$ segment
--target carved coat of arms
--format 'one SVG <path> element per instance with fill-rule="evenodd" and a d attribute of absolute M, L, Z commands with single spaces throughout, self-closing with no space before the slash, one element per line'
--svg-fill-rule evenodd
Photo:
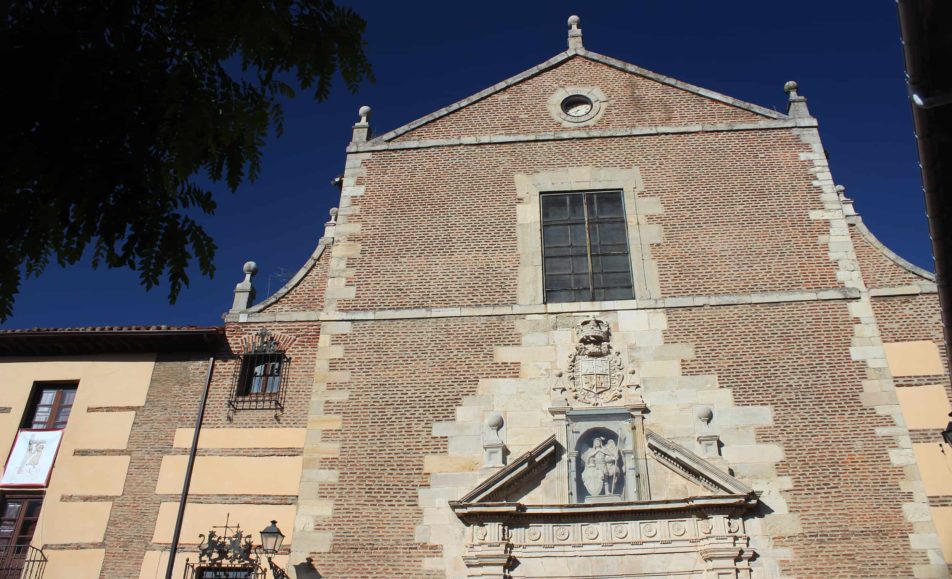
<path fill-rule="evenodd" d="M 581 321 L 575 328 L 577 343 L 576 350 L 569 358 L 568 374 L 569 390 L 573 398 L 579 402 L 593 406 L 604 405 L 622 397 L 622 384 L 624 377 L 620 353 L 612 350 L 610 342 L 610 329 L 608 323 L 594 318 Z"/>

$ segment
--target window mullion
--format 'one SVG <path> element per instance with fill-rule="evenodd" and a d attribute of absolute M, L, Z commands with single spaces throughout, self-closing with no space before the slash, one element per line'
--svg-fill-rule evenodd
<path fill-rule="evenodd" d="M 44 428 L 51 428 L 55 427 L 60 406 L 62 402 L 63 389 L 56 389 L 54 392 L 54 396 L 50 406 L 50 412 L 45 425 Z"/>
<path fill-rule="evenodd" d="M 583 205 L 583 214 L 585 225 L 586 251 L 587 255 L 588 274 L 589 284 L 589 293 L 590 301 L 595 301 L 594 290 L 594 284 L 593 265 L 590 234 L 589 229 L 589 214 L 588 207 L 589 193 L 582 193 Z"/>

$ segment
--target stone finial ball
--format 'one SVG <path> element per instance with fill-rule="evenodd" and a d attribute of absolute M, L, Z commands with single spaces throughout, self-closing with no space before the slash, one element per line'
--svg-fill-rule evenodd
<path fill-rule="evenodd" d="M 339 211 L 338 208 L 334 207 L 336 208 L 331 208 L 329 211 L 329 216 L 333 218 L 337 216 Z"/>
<path fill-rule="evenodd" d="M 494 430 L 499 430 L 503 425 L 504 421 L 502 415 L 498 412 L 492 412 L 487 416 L 486 423 L 487 426 Z"/>
<path fill-rule="evenodd" d="M 711 408 L 707 406 L 702 406 L 697 409 L 696 413 L 696 417 L 701 421 L 705 423 L 709 423 L 713 417 L 713 412 Z"/>
<path fill-rule="evenodd" d="M 254 275 L 258 272 L 258 268 L 257 264 L 253 261 L 249 261 L 244 264 L 243 268 L 243 272 L 246 274 Z"/>
<path fill-rule="evenodd" d="M 580 18 L 576 15 L 572 15 L 568 18 L 567 22 L 570 28 L 571 27 L 576 26 L 580 23 Z"/>
<path fill-rule="evenodd" d="M 795 91 L 798 89 L 798 83 L 795 81 L 790 80 L 792 81 L 787 81 L 784 85 L 784 91 L 788 93 Z"/>
<path fill-rule="evenodd" d="M 833 188 L 837 194 L 844 194 L 846 189 L 845 186 L 841 185 L 837 185 Z"/>
<path fill-rule="evenodd" d="M 370 117 L 372 111 L 371 107 L 365 105 L 360 107 L 358 112 L 360 117 L 365 118 L 369 118 L 369 115 Z"/>

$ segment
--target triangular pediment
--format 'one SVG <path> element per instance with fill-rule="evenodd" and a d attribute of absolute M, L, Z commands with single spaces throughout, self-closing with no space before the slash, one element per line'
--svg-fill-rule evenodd
<path fill-rule="evenodd" d="M 511 489 L 535 482 L 546 472 L 554 466 L 559 452 L 559 445 L 554 434 L 531 450 L 512 461 L 506 466 L 491 476 L 459 500 L 460 503 L 489 502 L 504 500 L 503 496 Z"/>
<path fill-rule="evenodd" d="M 467 493 L 457 501 L 451 501 L 450 505 L 459 516 L 464 517 L 475 513 L 504 512 L 540 513 L 597 511 L 601 512 L 674 510 L 723 506 L 753 506 L 757 502 L 753 489 L 689 450 L 651 430 L 645 429 L 645 454 L 674 473 L 709 491 L 695 496 L 671 497 L 625 502 L 590 504 L 523 504 L 509 498 L 515 491 L 520 494 L 541 484 L 545 476 L 552 471 L 560 460 L 565 460 L 565 453 L 553 435 L 534 448 L 515 459 Z"/>
<path fill-rule="evenodd" d="M 625 62 L 583 49 L 570 49 L 540 64 L 426 116 L 377 137 L 372 142 L 411 141 L 463 137 L 488 137 L 493 135 L 556 132 L 573 129 L 555 123 L 545 108 L 550 94 L 563 87 L 592 86 L 604 92 L 608 105 L 602 119 L 592 128 L 607 129 L 733 122 L 754 122 L 788 118 L 785 114 L 668 77 Z"/>
<path fill-rule="evenodd" d="M 646 445 L 652 457 L 675 473 L 715 493 L 722 494 L 753 494 L 753 489 L 684 447 L 658 434 L 650 429 L 646 429 Z"/>

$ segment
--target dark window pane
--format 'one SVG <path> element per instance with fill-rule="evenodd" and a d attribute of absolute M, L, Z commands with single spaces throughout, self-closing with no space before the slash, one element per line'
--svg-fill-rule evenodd
<path fill-rule="evenodd" d="M 616 217 L 623 218 L 624 214 L 622 202 L 622 197 L 620 192 L 608 192 L 606 193 L 596 193 L 591 195 L 593 209 L 592 216 L 600 218 L 611 217 Z"/>
<path fill-rule="evenodd" d="M 542 197 L 542 217 L 544 222 L 567 220 L 569 216 L 568 205 L 568 200 L 566 195 L 546 195 Z"/>
<path fill-rule="evenodd" d="M 595 284 L 596 288 L 625 287 L 630 286 L 630 275 L 626 272 L 623 273 L 615 273 L 595 274 Z"/>
<path fill-rule="evenodd" d="M 573 257 L 573 271 L 576 273 L 588 273 L 588 256 L 583 254 L 584 255 Z"/>
<path fill-rule="evenodd" d="M 566 275 L 553 275 L 546 278 L 546 289 L 551 290 L 555 290 L 572 289 L 572 276 Z"/>
<path fill-rule="evenodd" d="M 5 505 L 2 517 L 4 519 L 17 517 L 21 506 L 19 502 L 9 502 Z"/>
<path fill-rule="evenodd" d="M 622 246 L 627 246 L 626 234 L 624 223 L 620 222 L 609 222 L 603 223 L 592 224 L 590 228 L 592 239 L 593 250 L 596 245 L 603 247 L 611 245 Z"/>
<path fill-rule="evenodd" d="M 593 271 L 598 273 L 603 272 L 629 272 L 629 259 L 627 255 L 605 255 L 601 256 L 593 256 Z"/>
<path fill-rule="evenodd" d="M 569 198 L 569 215 L 571 220 L 584 220 L 584 201 L 582 195 L 576 194 L 566 196 Z"/>
<path fill-rule="evenodd" d="M 549 257 L 547 256 L 545 260 L 545 269 L 548 275 L 552 275 L 563 274 L 572 272 L 572 262 L 573 258 L 569 257 Z"/>
<path fill-rule="evenodd" d="M 571 240 L 572 226 L 568 225 L 548 225 L 544 227 L 543 232 L 546 249 L 559 247 L 563 247 L 571 245 Z"/>
<path fill-rule="evenodd" d="M 587 243 L 584 224 L 571 225 L 571 232 L 572 246 L 579 249 L 576 253 L 585 254 L 587 250 L 586 249 Z"/>
<path fill-rule="evenodd" d="M 614 300 L 633 299 L 632 291 L 630 287 L 626 287 L 622 288 L 612 288 L 598 289 L 595 291 L 596 295 L 596 300 Z"/>
<path fill-rule="evenodd" d="M 568 290 L 557 291 L 547 292 L 547 302 L 551 303 L 566 302 L 575 301 L 575 292 Z"/>

